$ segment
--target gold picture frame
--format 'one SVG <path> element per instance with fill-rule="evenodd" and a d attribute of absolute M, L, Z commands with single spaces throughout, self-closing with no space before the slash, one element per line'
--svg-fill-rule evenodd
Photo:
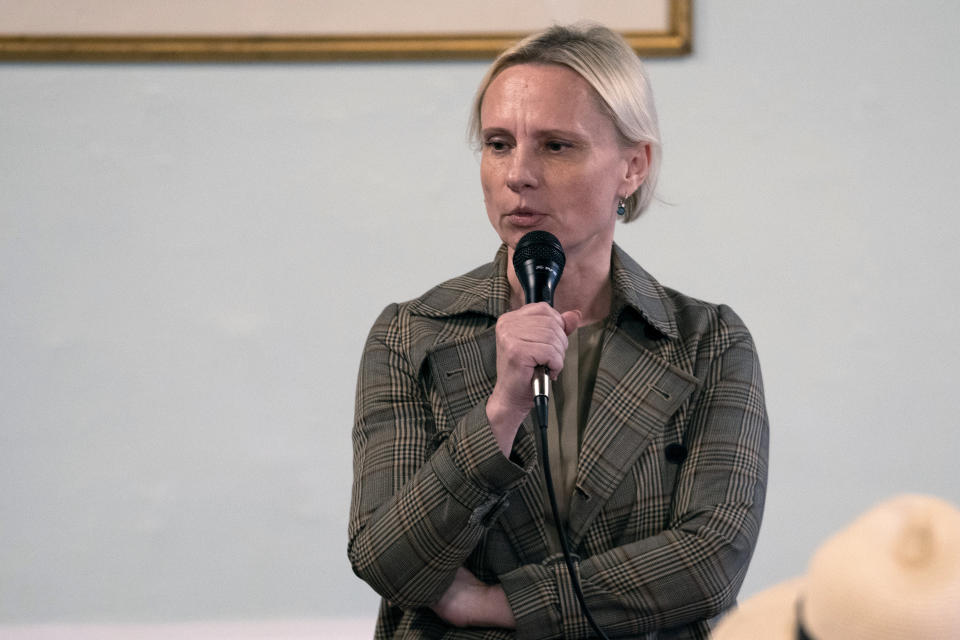
<path fill-rule="evenodd" d="M 29 33 L 6 32 L 0 25 L 0 61 L 216 61 L 220 62 L 279 61 L 303 61 L 489 59 L 526 34 L 516 30 L 438 32 L 418 31 L 400 33 L 294 34 L 262 32 L 255 34 L 163 34 L 120 33 L 98 34 L 75 32 L 38 33 L 35 28 Z M 643 57 L 683 56 L 691 51 L 691 0 L 659 0 L 669 16 L 667 28 L 651 30 L 620 31 L 631 46 Z"/>

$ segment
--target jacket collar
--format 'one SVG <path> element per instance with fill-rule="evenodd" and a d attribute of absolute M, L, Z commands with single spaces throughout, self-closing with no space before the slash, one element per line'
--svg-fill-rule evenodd
<path fill-rule="evenodd" d="M 674 339 L 680 337 L 675 317 L 673 302 L 662 285 L 647 272 L 624 251 L 614 243 L 612 262 L 612 280 L 614 295 L 612 315 L 618 319 L 625 309 L 632 309 L 638 313 L 651 325 L 664 336 Z"/>
<path fill-rule="evenodd" d="M 438 285 L 411 303 L 409 309 L 412 314 L 426 317 L 441 318 L 467 314 L 481 314 L 497 318 L 510 309 L 510 290 L 506 275 L 507 261 L 507 245 L 501 245 L 493 261 L 468 273 Z M 670 338 L 678 337 L 678 331 L 671 301 L 663 287 L 625 252 L 614 243 L 612 258 L 612 280 L 614 299 L 612 315 L 616 319 L 628 308 L 638 313 L 660 333 Z"/>

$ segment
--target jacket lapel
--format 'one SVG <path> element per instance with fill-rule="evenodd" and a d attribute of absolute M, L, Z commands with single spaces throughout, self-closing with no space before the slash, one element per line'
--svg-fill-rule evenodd
<path fill-rule="evenodd" d="M 570 505 L 568 516 L 571 544 L 575 547 L 638 458 L 698 384 L 697 379 L 649 351 L 632 338 L 629 324 L 615 328 L 603 348 L 589 414 L 581 445 L 576 486 Z"/>

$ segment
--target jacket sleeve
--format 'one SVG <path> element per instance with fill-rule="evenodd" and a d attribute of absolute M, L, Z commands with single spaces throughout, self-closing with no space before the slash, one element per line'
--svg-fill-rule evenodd
<path fill-rule="evenodd" d="M 502 511 L 509 490 L 529 477 L 537 455 L 531 438 L 519 439 L 511 460 L 503 456 L 488 425 L 483 402 L 467 413 L 441 442 L 437 435 L 429 402 L 415 367 L 404 353 L 405 336 L 409 334 L 407 320 L 393 304 L 382 313 L 369 334 L 362 357 L 358 379 L 353 436 L 354 473 L 349 528 L 348 553 L 354 572 L 393 604 L 410 608 L 434 604 L 450 585 L 457 570 L 477 544 L 489 523 Z"/>
<path fill-rule="evenodd" d="M 730 310 L 722 307 L 737 324 L 723 340 L 725 346 L 710 362 L 703 380 L 703 389 L 689 413 L 686 428 L 687 457 L 679 473 L 669 527 L 661 533 L 575 562 L 586 600 L 595 619 L 610 637 L 638 637 L 653 630 L 680 627 L 713 617 L 734 604 L 757 539 L 764 503 L 767 473 L 768 427 L 760 370 L 752 339 Z M 517 621 L 517 639 L 592 638 L 587 621 L 580 612 L 567 569 L 561 556 L 552 556 L 540 564 L 522 566 L 499 576 Z"/>

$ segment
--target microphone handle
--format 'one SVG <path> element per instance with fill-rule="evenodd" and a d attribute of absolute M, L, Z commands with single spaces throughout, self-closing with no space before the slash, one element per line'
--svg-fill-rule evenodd
<path fill-rule="evenodd" d="M 535 398 L 540 397 L 548 398 L 550 394 L 550 378 L 548 366 L 540 365 L 535 368 L 535 372 L 532 381 L 533 393 Z"/>
<path fill-rule="evenodd" d="M 550 382 L 549 369 L 544 365 L 540 365 L 536 367 L 532 381 L 532 385 L 534 396 L 534 407 L 538 425 L 540 428 L 541 432 L 545 432 L 548 426 L 548 402 L 550 390 Z"/>

